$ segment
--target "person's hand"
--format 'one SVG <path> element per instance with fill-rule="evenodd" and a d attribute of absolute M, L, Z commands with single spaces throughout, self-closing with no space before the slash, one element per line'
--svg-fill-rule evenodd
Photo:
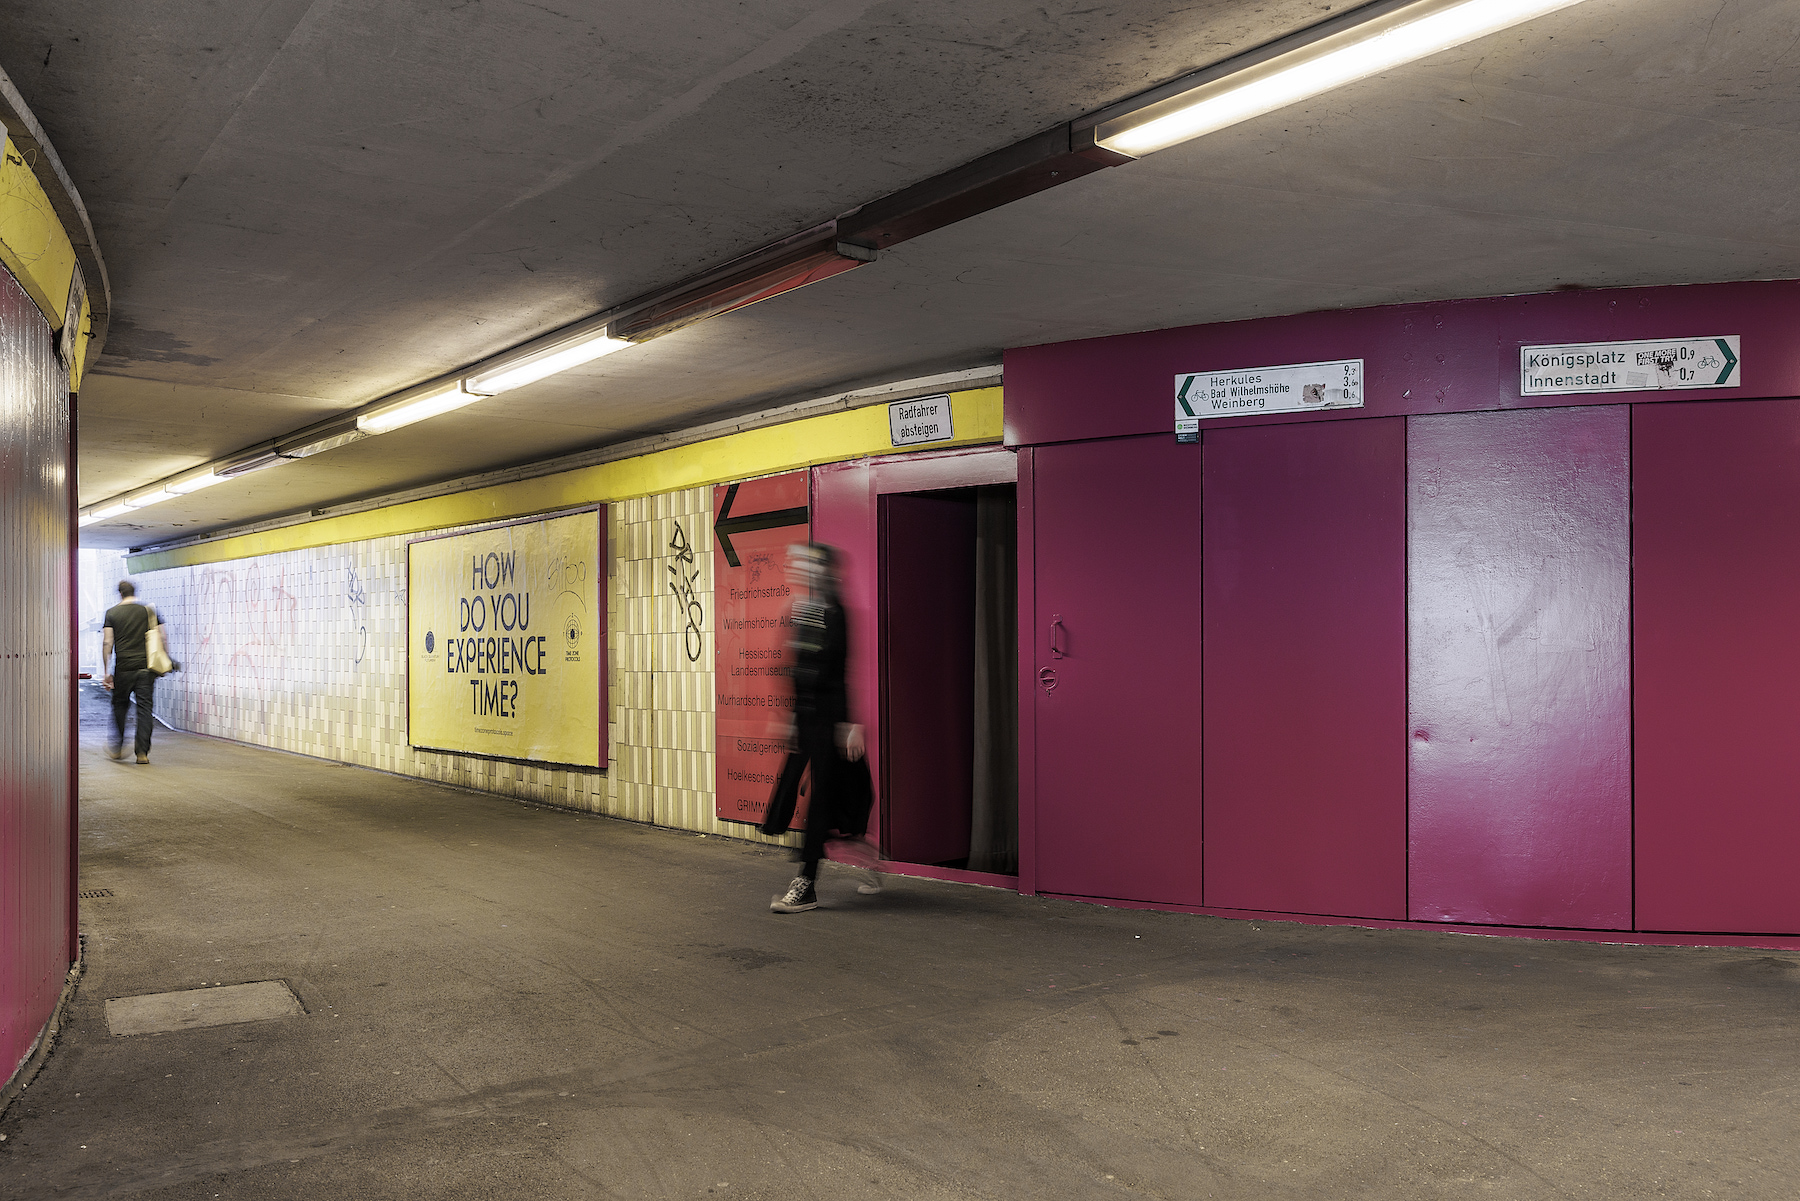
<path fill-rule="evenodd" d="M 103 687 L 108 690 L 112 690 L 114 682 L 112 674 L 109 673 L 103 676 Z"/>
<path fill-rule="evenodd" d="M 863 728 L 860 724 L 848 723 L 840 723 L 836 728 L 837 739 L 841 751 L 847 760 L 853 762 L 861 760 L 866 752 Z"/>

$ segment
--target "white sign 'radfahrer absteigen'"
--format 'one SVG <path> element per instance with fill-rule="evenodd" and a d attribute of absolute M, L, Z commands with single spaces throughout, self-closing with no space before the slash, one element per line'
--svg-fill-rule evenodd
<path fill-rule="evenodd" d="M 1521 347 L 1521 392 L 1523 396 L 1605 392 L 1738 387 L 1741 381 L 1739 335 L 1713 337 L 1607 342 Z"/>
<path fill-rule="evenodd" d="M 1175 427 L 1178 441 L 1197 441 L 1200 419 L 1363 407 L 1363 359 L 1348 360 L 1182 374 L 1175 377 Z"/>
<path fill-rule="evenodd" d="M 888 406 L 890 421 L 891 445 L 896 447 L 954 439 L 952 404 L 949 394 L 940 394 L 893 403 Z"/>

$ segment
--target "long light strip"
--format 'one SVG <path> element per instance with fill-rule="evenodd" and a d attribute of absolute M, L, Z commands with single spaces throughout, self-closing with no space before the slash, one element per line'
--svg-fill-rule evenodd
<path fill-rule="evenodd" d="M 99 521 L 104 521 L 131 511 L 131 506 L 117 501 L 93 508 L 86 514 L 79 518 L 79 524 L 84 526 Z"/>
<path fill-rule="evenodd" d="M 600 357 L 633 346 L 633 342 L 610 336 L 608 326 L 600 326 L 561 341 L 546 349 L 508 362 L 504 360 L 494 367 L 466 378 L 463 385 L 471 392 L 483 396 L 490 396 L 514 389 L 591 361 Z"/>
<path fill-rule="evenodd" d="M 1097 145 L 1137 157 L 1210 133 L 1571 6 L 1581 0 L 1422 0 L 1418 4 L 1378 15 L 1369 21 L 1231 74 L 1199 84 L 1192 90 L 1102 122 L 1094 131 Z"/>
<path fill-rule="evenodd" d="M 464 390 L 460 381 L 453 381 L 421 391 L 410 397 L 403 398 L 397 403 L 357 417 L 358 428 L 369 434 L 381 434 L 461 408 L 484 397 Z"/>
<path fill-rule="evenodd" d="M 222 482 L 225 478 L 210 470 L 165 484 L 166 490 L 177 495 L 187 495 Z"/>

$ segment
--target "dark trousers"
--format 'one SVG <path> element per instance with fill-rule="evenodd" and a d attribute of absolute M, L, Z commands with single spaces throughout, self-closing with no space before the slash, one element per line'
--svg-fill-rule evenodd
<path fill-rule="evenodd" d="M 134 695 L 137 703 L 135 741 L 135 754 L 146 755 L 150 752 L 153 723 L 153 696 L 157 675 L 148 669 L 136 670 L 115 670 L 112 700 L 113 716 L 116 734 L 115 745 L 123 743 L 127 709 Z"/>
<path fill-rule="evenodd" d="M 802 876 L 815 881 L 830 831 L 836 826 L 841 790 L 841 758 L 837 747 L 835 723 L 811 720 L 802 715 L 797 721 L 797 739 L 799 750 L 807 757 L 811 780 L 805 836 L 802 851 Z"/>

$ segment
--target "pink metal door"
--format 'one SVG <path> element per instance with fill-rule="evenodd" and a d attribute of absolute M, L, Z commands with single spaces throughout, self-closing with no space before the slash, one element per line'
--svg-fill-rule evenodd
<path fill-rule="evenodd" d="M 1036 886 L 1039 892 L 1197 906 L 1201 900 L 1200 719 L 1200 448 L 1176 443 L 1171 435 L 1039 447 L 1033 451 L 1031 528 L 1021 534 L 1034 540 L 1035 598 L 1022 638 L 1021 661 L 1033 665 L 1035 801 Z"/>
<path fill-rule="evenodd" d="M 1646 930 L 1800 933 L 1800 882 L 1794 864 L 1800 821 L 1800 552 L 1800 400 L 1633 405 L 1635 795 L 1637 926 Z"/>
<path fill-rule="evenodd" d="M 1409 418 L 1410 917 L 1421 920 L 1599 929 L 1631 927 L 1629 412 L 1618 405 Z"/>
<path fill-rule="evenodd" d="M 1389 418 L 1206 430 L 1204 436 L 1205 480 L 1206 902 L 1209 906 L 1368 917 L 1403 918 L 1406 892 L 1405 685 L 1405 419 Z"/>

